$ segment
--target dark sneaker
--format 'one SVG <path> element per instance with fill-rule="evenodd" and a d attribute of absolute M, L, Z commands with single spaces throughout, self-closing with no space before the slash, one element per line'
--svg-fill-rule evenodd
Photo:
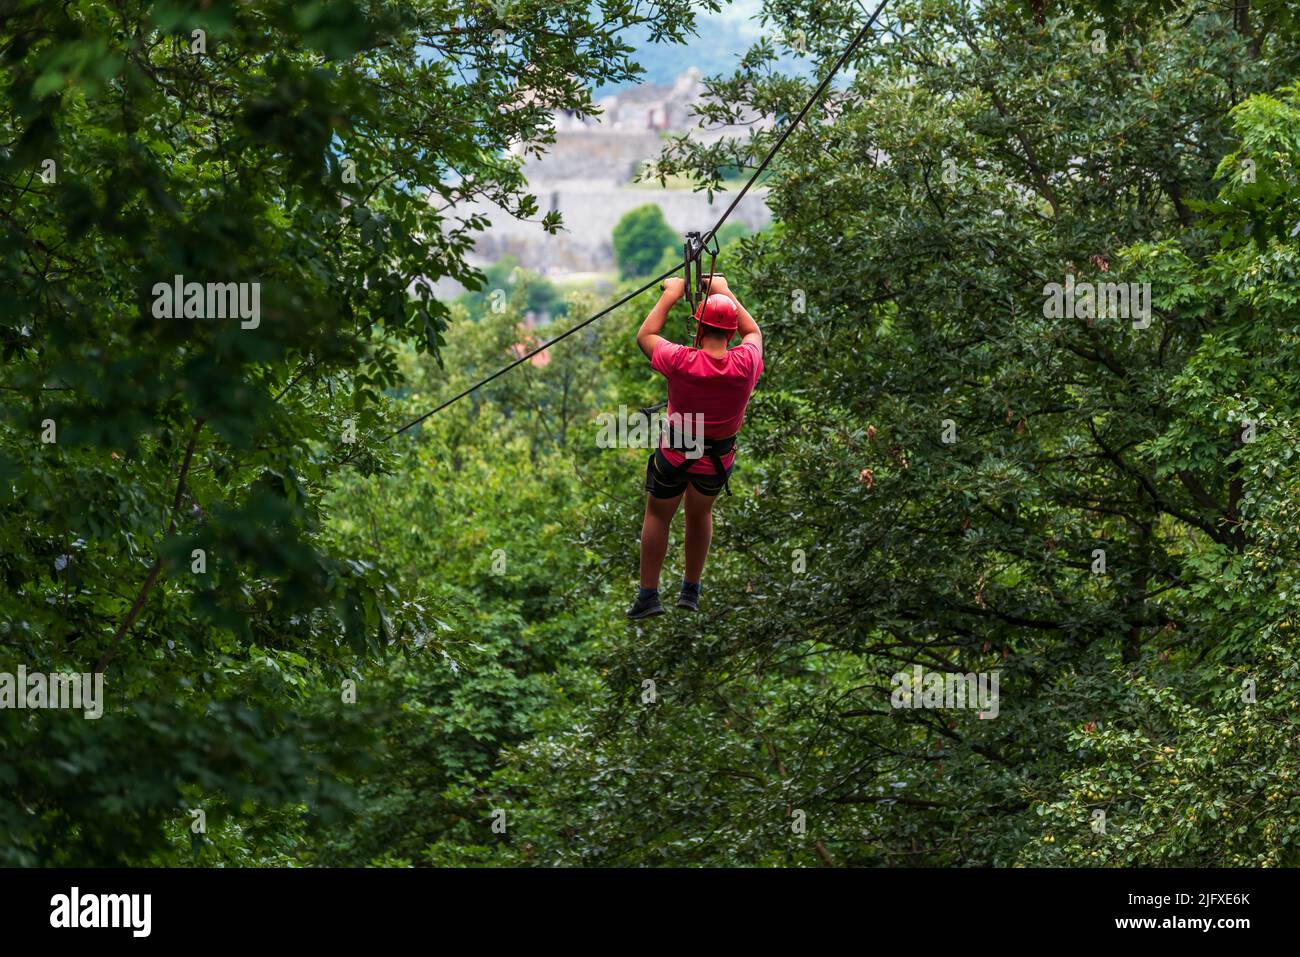
<path fill-rule="evenodd" d="M 676 604 L 676 608 L 694 611 L 699 611 L 699 593 L 695 591 L 683 588 L 680 592 Z"/>
<path fill-rule="evenodd" d="M 657 593 L 643 598 L 638 597 L 626 613 L 629 619 L 636 620 L 657 616 L 663 613 L 663 608 Z"/>

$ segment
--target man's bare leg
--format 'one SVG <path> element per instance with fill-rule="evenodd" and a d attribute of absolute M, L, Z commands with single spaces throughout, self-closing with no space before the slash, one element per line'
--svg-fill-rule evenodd
<path fill-rule="evenodd" d="M 716 496 L 704 495 L 692 485 L 687 488 L 685 511 L 686 520 L 685 545 L 685 581 L 698 585 L 701 579 L 711 542 L 713 526 L 712 511 Z"/>
<path fill-rule="evenodd" d="M 671 521 L 682 499 L 680 495 L 670 499 L 659 499 L 648 494 L 641 535 L 640 556 L 640 586 L 646 589 L 657 589 L 669 541 L 669 532 Z"/>

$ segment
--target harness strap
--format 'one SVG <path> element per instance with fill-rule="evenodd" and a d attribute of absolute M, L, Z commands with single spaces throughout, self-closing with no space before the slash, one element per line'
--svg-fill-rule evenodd
<path fill-rule="evenodd" d="M 716 473 L 723 478 L 723 489 L 729 497 L 731 494 L 729 484 L 729 475 L 725 468 L 720 455 L 716 452 L 706 452 L 710 459 L 714 467 Z"/>
<path fill-rule="evenodd" d="M 712 248 L 706 248 L 710 257 L 710 268 L 708 272 L 708 280 L 706 282 L 703 276 L 698 274 L 702 267 L 697 262 L 697 275 L 700 282 L 701 300 L 706 301 L 711 291 L 711 281 L 715 274 L 716 260 L 720 252 L 720 248 L 715 235 L 712 239 Z"/>
<path fill-rule="evenodd" d="M 703 438 L 704 447 L 703 452 L 706 456 L 713 452 L 719 455 L 726 455 L 733 451 L 735 447 L 737 435 L 724 438 Z M 668 425 L 665 430 L 667 441 L 667 447 L 680 452 L 686 443 L 680 440 L 681 436 L 672 425 Z"/>
<path fill-rule="evenodd" d="M 721 439 L 704 439 L 703 455 L 709 459 L 716 472 L 723 480 L 723 488 L 727 495 L 731 495 L 729 484 L 729 476 L 721 458 L 735 450 L 736 435 Z M 687 475 L 695 460 L 687 457 L 679 465 L 672 465 L 662 454 L 662 445 L 655 451 L 656 467 L 662 462 L 661 472 L 669 482 L 677 482 Z M 671 426 L 667 430 L 667 446 L 681 452 L 682 443 L 677 442 L 678 435 Z"/>
<path fill-rule="evenodd" d="M 696 252 L 695 267 L 695 280 L 698 286 L 698 296 L 695 302 L 703 303 L 707 301 L 711 291 L 711 281 L 715 274 L 716 260 L 721 249 L 715 237 L 711 237 L 712 248 L 707 247 L 707 243 L 699 245 Z M 702 334 L 701 323 L 697 317 L 694 324 L 694 333 L 693 346 L 699 348 Z M 707 282 L 704 276 L 700 257 L 706 250 L 710 256 L 710 266 Z M 696 307 L 693 301 L 691 312 L 691 316 L 695 319 Z M 689 286 L 691 280 L 688 263 L 687 282 Z M 699 237 L 698 233 L 690 233 L 687 237 L 694 236 Z"/>

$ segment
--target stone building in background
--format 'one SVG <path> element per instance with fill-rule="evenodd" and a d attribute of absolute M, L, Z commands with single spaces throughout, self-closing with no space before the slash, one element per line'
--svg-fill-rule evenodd
<path fill-rule="evenodd" d="M 555 236 L 548 235 L 537 222 L 520 222 L 492 204 L 475 204 L 464 212 L 480 212 L 491 220 L 493 227 L 479 235 L 471 261 L 481 266 L 512 255 L 522 267 L 553 278 L 614 271 L 615 265 L 611 234 L 619 219 L 629 210 L 650 202 L 659 205 L 670 227 L 679 232 L 710 227 L 731 199 L 731 193 L 717 193 L 711 206 L 705 193 L 684 189 L 662 189 L 652 183 L 633 183 L 640 168 L 660 153 L 666 135 L 688 132 L 701 142 L 748 134 L 747 125 L 707 131 L 698 127 L 690 109 L 705 93 L 699 72 L 693 68 L 680 75 L 672 85 L 646 83 L 599 99 L 602 115 L 583 119 L 567 113 L 556 117 L 556 141 L 541 158 L 528 158 L 525 167 L 530 189 L 537 197 L 540 211 L 560 210 L 565 228 Z M 730 219 L 757 230 L 770 221 L 763 190 L 758 188 L 747 195 Z"/>

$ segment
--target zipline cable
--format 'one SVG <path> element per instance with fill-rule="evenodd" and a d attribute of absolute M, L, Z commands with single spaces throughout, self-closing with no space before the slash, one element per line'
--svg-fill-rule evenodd
<path fill-rule="evenodd" d="M 840 56 L 800 111 L 779 137 L 749 179 L 733 199 L 716 223 L 702 237 L 697 255 L 725 223 L 741 200 L 765 170 L 790 135 L 820 98 L 839 71 L 870 32 L 889 0 L 882 1 Z M 387 436 L 386 441 L 410 429 L 550 347 L 630 301 L 685 267 L 689 269 L 689 256 L 685 261 L 646 283 L 609 306 L 525 354 Z"/>
<path fill-rule="evenodd" d="M 786 140 L 825 91 L 832 80 L 871 30 L 879 16 L 890 0 L 881 0 L 881 2 L 851 42 L 843 51 L 831 69 L 794 119 L 786 128 L 758 167 L 732 201 L 715 224 L 702 238 L 702 246 L 714 237 L 741 200 L 765 170 Z"/>
<path fill-rule="evenodd" d="M 515 360 L 491 375 L 464 390 L 435 408 L 399 429 L 386 438 L 392 438 L 420 423 L 450 405 L 519 365 L 626 303 L 682 269 L 680 264 L 643 285 L 616 302 Z"/>

